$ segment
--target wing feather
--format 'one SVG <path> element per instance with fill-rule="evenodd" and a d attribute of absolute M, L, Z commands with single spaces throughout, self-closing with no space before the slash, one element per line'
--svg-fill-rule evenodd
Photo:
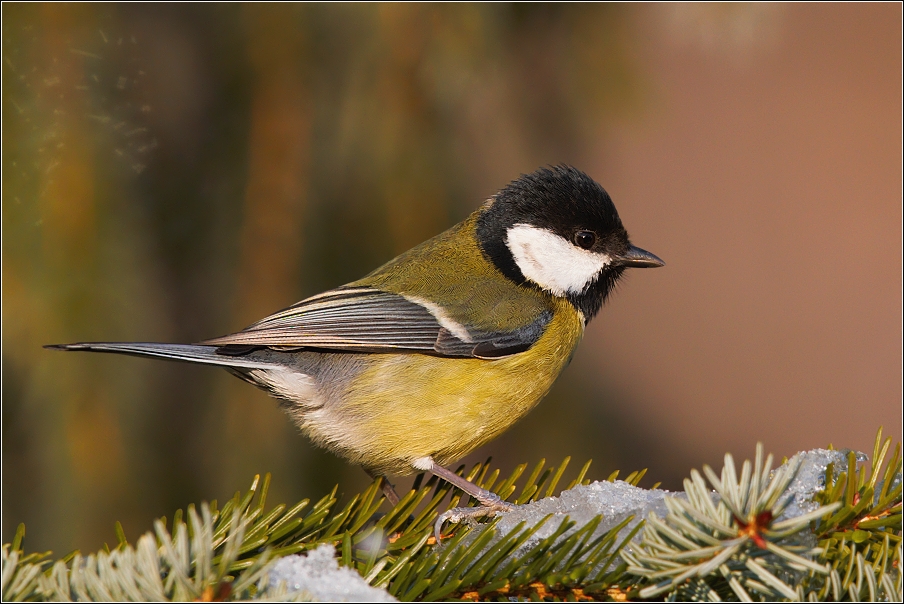
<path fill-rule="evenodd" d="M 416 298 L 366 287 L 349 287 L 332 290 L 305 300 L 263 319 L 240 332 L 201 342 L 206 345 L 293 348 L 312 348 L 364 352 L 405 351 L 459 357 L 479 357 L 494 358 L 526 350 L 539 338 L 551 318 L 551 312 L 542 313 L 532 324 L 515 331 L 491 333 L 458 323 L 435 305 Z"/>

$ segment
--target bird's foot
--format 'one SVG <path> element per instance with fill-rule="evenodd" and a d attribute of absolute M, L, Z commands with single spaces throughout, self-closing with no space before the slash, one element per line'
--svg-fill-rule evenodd
<path fill-rule="evenodd" d="M 471 520 L 513 510 L 516 506 L 505 501 L 497 494 L 472 483 L 465 478 L 435 463 L 431 457 L 425 457 L 417 460 L 413 465 L 416 469 L 429 471 L 433 474 L 465 492 L 482 505 L 475 507 L 460 507 L 451 509 L 438 516 L 434 526 L 434 535 L 437 543 L 441 542 L 441 529 L 444 522 L 459 522 L 463 520 Z"/>
<path fill-rule="evenodd" d="M 495 516 L 515 509 L 515 505 L 504 501 L 497 497 L 497 501 L 481 501 L 482 505 L 474 507 L 458 507 L 450 509 L 438 516 L 434 526 L 434 535 L 437 543 L 441 542 L 441 528 L 445 522 L 456 523 L 464 521 L 470 521 L 489 516 Z"/>

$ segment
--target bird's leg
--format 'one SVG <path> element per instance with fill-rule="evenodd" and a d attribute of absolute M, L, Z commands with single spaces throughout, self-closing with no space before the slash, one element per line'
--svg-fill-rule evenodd
<path fill-rule="evenodd" d="M 399 503 L 400 498 L 394 488 L 385 475 L 377 474 L 368 469 L 365 468 L 365 471 L 373 480 L 380 479 L 381 483 L 381 488 L 384 496 L 393 508 Z"/>
<path fill-rule="evenodd" d="M 433 474 L 460 489 L 478 501 L 481 505 L 477 507 L 459 507 L 451 509 L 438 516 L 434 529 L 435 538 L 438 543 L 441 539 L 440 530 L 445 521 L 457 522 L 467 519 L 472 519 L 514 510 L 513 505 L 504 501 L 499 495 L 472 483 L 464 478 L 437 464 L 429 457 L 418 461 L 417 468 L 429 471 Z"/>

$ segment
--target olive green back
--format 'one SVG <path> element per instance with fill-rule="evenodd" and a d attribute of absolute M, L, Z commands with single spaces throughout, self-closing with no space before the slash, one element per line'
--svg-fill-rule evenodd
<path fill-rule="evenodd" d="M 533 322 L 545 311 L 552 311 L 555 305 L 552 296 L 534 287 L 518 285 L 506 278 L 484 254 L 478 245 L 475 235 L 476 222 L 482 208 L 457 225 L 400 255 L 349 286 L 371 286 L 386 291 L 420 298 L 440 305 L 448 316 L 459 323 L 490 331 L 511 331 Z"/>

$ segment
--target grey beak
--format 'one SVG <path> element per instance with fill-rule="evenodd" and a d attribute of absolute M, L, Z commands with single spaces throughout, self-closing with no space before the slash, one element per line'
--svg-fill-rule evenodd
<path fill-rule="evenodd" d="M 652 268 L 664 266 L 665 262 L 653 254 L 635 246 L 631 246 L 625 254 L 615 260 L 618 264 L 625 267 L 640 268 Z"/>

